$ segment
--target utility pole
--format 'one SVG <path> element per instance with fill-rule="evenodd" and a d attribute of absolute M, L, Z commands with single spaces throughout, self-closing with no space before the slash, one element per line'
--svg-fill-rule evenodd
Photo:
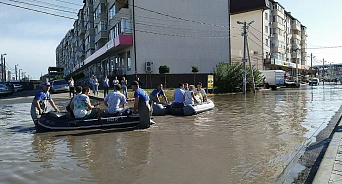
<path fill-rule="evenodd" d="M 323 59 L 323 73 L 322 71 L 323 78 L 322 76 L 323 83 L 323 87 L 324 85 L 324 80 L 325 70 L 324 61 L 324 57 Z"/>
<path fill-rule="evenodd" d="M 246 46 L 247 40 L 246 42 L 247 38 L 247 30 L 249 26 L 250 25 L 256 21 L 252 21 L 249 23 L 237 21 L 238 24 L 243 24 L 243 31 L 242 36 L 244 36 L 244 44 L 243 59 L 242 58 L 243 66 L 243 94 L 246 94 L 246 61 L 247 61 L 246 57 L 246 53 L 247 45 Z"/>
<path fill-rule="evenodd" d="M 4 81 L 6 82 L 7 77 L 6 76 L 6 66 L 5 57 L 3 57 L 3 63 L 4 71 L 3 69 L 4 77 Z"/>
<path fill-rule="evenodd" d="M 18 80 L 17 75 L 17 68 L 18 64 L 16 65 L 15 66 L 15 79 Z"/>
<path fill-rule="evenodd" d="M 311 52 L 311 63 L 310 74 L 312 80 L 312 64 L 313 56 Z"/>
<path fill-rule="evenodd" d="M 18 71 L 19 75 L 19 80 L 21 80 L 20 74 L 21 72 L 20 71 L 23 69 L 19 69 L 19 72 Z"/>

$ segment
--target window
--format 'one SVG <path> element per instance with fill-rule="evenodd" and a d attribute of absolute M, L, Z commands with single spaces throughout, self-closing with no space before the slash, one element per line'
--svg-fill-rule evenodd
<path fill-rule="evenodd" d="M 113 18 L 114 17 L 116 12 L 115 11 L 115 3 L 110 9 L 108 14 L 109 16 L 109 20 Z"/>
<path fill-rule="evenodd" d="M 265 25 L 265 33 L 268 33 L 268 29 L 269 29 L 267 25 Z"/>
<path fill-rule="evenodd" d="M 270 40 L 266 39 L 266 46 L 269 46 L 269 41 Z"/>
<path fill-rule="evenodd" d="M 109 35 L 109 40 L 115 39 L 114 38 L 114 26 L 111 30 L 110 28 Z"/>
<path fill-rule="evenodd" d="M 127 71 L 131 71 L 131 60 L 130 51 L 127 51 Z"/>
<path fill-rule="evenodd" d="M 95 19 L 100 15 L 101 11 L 101 4 L 99 4 L 96 8 L 94 12 L 94 19 Z"/>
<path fill-rule="evenodd" d="M 123 18 L 122 17 L 120 24 L 121 22 L 121 33 L 132 33 L 131 23 L 131 19 Z"/>
<path fill-rule="evenodd" d="M 265 12 L 265 19 L 268 20 L 268 14 L 269 13 Z"/>

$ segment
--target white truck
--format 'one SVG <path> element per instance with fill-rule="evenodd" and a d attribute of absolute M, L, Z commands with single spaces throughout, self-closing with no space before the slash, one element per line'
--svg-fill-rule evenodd
<path fill-rule="evenodd" d="M 285 82 L 285 77 L 284 79 L 285 73 L 285 71 L 281 70 L 265 70 L 261 71 L 264 77 L 266 78 L 264 80 L 267 90 L 270 86 L 272 90 L 276 90 L 278 86 L 283 86 Z"/>

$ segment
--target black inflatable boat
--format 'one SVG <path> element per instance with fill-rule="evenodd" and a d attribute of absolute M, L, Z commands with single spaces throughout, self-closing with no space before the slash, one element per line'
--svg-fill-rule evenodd
<path fill-rule="evenodd" d="M 119 128 L 132 127 L 138 127 L 140 123 L 139 119 L 139 115 L 130 114 L 126 115 L 120 115 L 108 117 L 95 118 L 89 119 L 76 119 L 68 117 L 66 113 L 49 112 L 42 115 L 39 120 L 35 123 L 35 127 L 37 131 L 41 132 L 46 131 L 72 130 L 82 129 L 103 128 L 111 128 L 115 127 Z M 154 124 L 153 120 L 150 120 L 152 125 Z M 144 128 L 149 128 L 147 127 L 141 127 Z"/>

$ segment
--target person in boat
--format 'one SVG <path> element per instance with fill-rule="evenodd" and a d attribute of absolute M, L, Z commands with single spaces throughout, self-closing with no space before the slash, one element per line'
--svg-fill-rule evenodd
<path fill-rule="evenodd" d="M 153 102 L 160 103 L 160 101 L 159 97 L 162 96 L 167 104 L 168 102 L 168 100 L 163 89 L 163 85 L 161 84 L 159 84 L 156 89 L 153 90 L 150 95 L 150 100 Z"/>
<path fill-rule="evenodd" d="M 128 110 L 128 107 L 125 107 L 126 103 L 127 105 L 126 98 L 120 91 L 121 90 L 121 86 L 120 84 L 116 84 L 118 85 L 114 86 L 114 91 L 109 93 L 104 99 L 104 103 L 108 108 L 106 112 L 105 111 L 105 115 L 109 115 L 118 114 L 122 113 Z"/>
<path fill-rule="evenodd" d="M 184 102 L 185 98 L 184 94 L 185 94 L 184 88 L 184 84 L 180 83 L 178 84 L 179 88 L 178 89 L 174 91 L 174 106 L 184 106 Z"/>
<path fill-rule="evenodd" d="M 77 86 L 76 89 L 76 94 L 75 96 L 71 98 L 70 102 L 67 104 L 66 108 L 67 112 L 69 112 L 71 117 L 74 118 L 75 118 L 73 111 L 71 108 L 71 104 L 73 99 L 74 99 L 74 97 L 81 94 L 82 92 L 82 86 Z"/>
<path fill-rule="evenodd" d="M 201 101 L 205 102 L 207 101 L 207 97 L 206 93 L 204 89 L 202 89 L 202 83 L 200 82 L 198 82 L 197 87 L 194 91 L 194 94 L 199 96 L 201 100 Z"/>
<path fill-rule="evenodd" d="M 86 87 L 82 89 L 82 94 L 75 96 L 71 103 L 71 110 L 73 111 L 75 118 L 83 118 L 100 117 L 101 113 L 100 109 L 94 107 L 98 105 L 98 104 L 94 106 L 92 105 L 91 104 L 89 97 L 90 92 L 90 88 L 88 87 Z"/>
<path fill-rule="evenodd" d="M 131 86 L 134 92 L 134 105 L 133 114 L 136 114 L 138 110 L 139 111 L 140 117 L 140 124 L 136 127 L 140 129 L 141 129 L 150 127 L 150 123 L 151 109 L 149 102 L 149 98 L 148 94 L 144 90 L 140 88 L 138 81 L 133 81 L 131 84 Z"/>
<path fill-rule="evenodd" d="M 50 88 L 50 83 L 47 82 L 43 84 L 43 90 L 40 90 L 36 93 L 31 105 L 31 116 L 35 124 L 38 120 L 41 116 L 41 115 L 47 111 L 47 103 L 49 102 L 52 107 L 58 112 L 59 112 L 59 110 L 56 106 L 49 92 Z"/>
<path fill-rule="evenodd" d="M 194 85 L 190 85 L 188 90 L 185 90 L 185 102 L 184 100 L 185 105 L 192 105 L 196 103 L 197 104 L 201 103 L 200 102 L 198 96 L 197 99 L 195 94 L 194 96 L 194 89 L 195 89 Z"/>

